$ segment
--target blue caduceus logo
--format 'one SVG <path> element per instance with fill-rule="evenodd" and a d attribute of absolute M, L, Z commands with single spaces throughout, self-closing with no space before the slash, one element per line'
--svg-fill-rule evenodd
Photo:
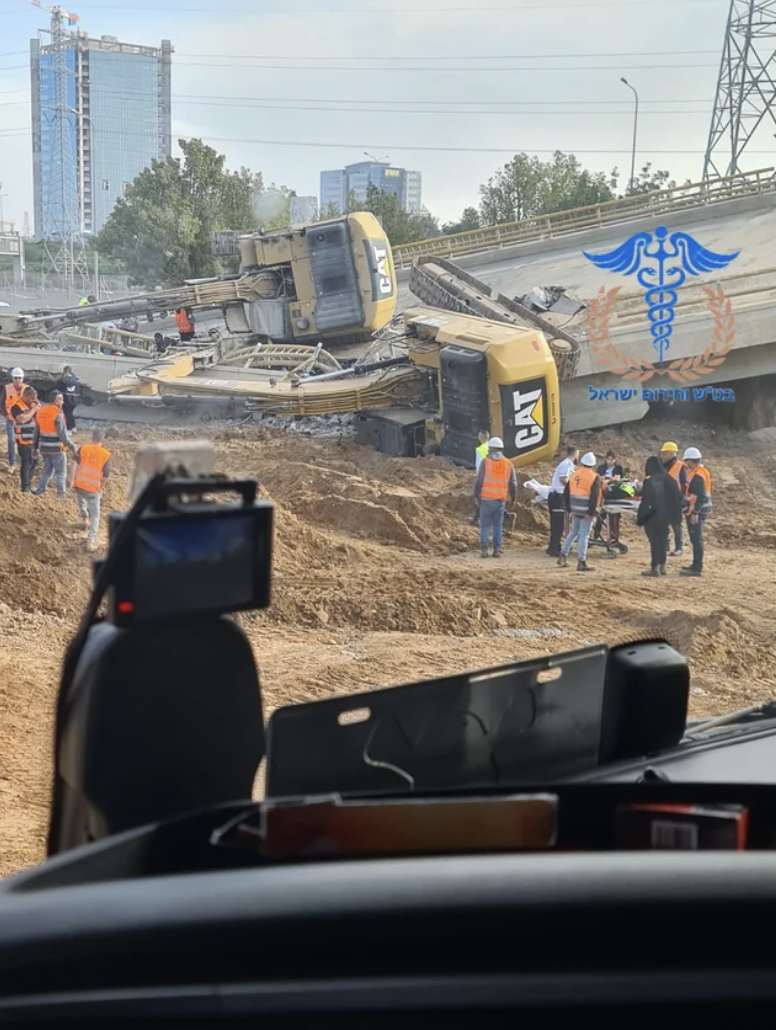
<path fill-rule="evenodd" d="M 647 232 L 636 233 L 615 250 L 602 254 L 583 253 L 584 257 L 599 268 L 627 275 L 636 273 L 639 284 L 644 287 L 653 345 L 658 354 L 658 363 L 662 364 L 670 345 L 679 287 L 684 284 L 688 275 L 698 275 L 724 269 L 739 255 L 740 251 L 730 254 L 718 254 L 704 247 L 688 234 L 683 232 L 674 232 L 669 235 L 666 227 L 657 227 L 654 234 Z"/>

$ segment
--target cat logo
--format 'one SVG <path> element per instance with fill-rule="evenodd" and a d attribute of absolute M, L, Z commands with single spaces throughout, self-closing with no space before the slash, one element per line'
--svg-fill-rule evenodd
<path fill-rule="evenodd" d="M 368 255 L 371 250 L 370 270 L 372 285 L 372 299 L 375 301 L 387 299 L 394 295 L 394 286 L 391 276 L 391 268 L 387 243 L 376 241 L 367 241 Z"/>
<path fill-rule="evenodd" d="M 513 390 L 512 397 L 514 412 L 514 447 L 519 452 L 537 449 L 547 440 L 546 387 L 543 383 L 535 389 L 525 390 L 526 383 L 522 392 L 520 388 Z"/>

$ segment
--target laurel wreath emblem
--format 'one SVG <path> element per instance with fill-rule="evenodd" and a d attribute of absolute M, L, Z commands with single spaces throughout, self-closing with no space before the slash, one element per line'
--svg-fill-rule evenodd
<path fill-rule="evenodd" d="M 591 351 L 605 370 L 627 380 L 645 383 L 655 376 L 668 376 L 676 382 L 696 381 L 713 372 L 724 363 L 735 339 L 736 323 L 731 303 L 720 285 L 715 287 L 702 287 L 706 297 L 704 303 L 713 318 L 714 330 L 711 342 L 704 352 L 696 356 L 676 360 L 661 368 L 623 353 L 611 342 L 609 326 L 616 299 L 622 288 L 618 287 L 607 291 L 603 286 L 595 299 L 589 304 L 587 315 L 587 328 Z"/>

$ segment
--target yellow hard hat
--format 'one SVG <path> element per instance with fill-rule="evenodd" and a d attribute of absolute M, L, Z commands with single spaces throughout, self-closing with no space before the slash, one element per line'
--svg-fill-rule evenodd
<path fill-rule="evenodd" d="M 678 453 L 679 449 L 677 444 L 671 441 L 664 443 L 661 449 L 662 452 L 667 452 Z"/>

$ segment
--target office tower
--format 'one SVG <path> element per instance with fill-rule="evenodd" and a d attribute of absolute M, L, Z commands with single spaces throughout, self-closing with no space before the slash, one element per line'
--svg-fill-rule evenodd
<path fill-rule="evenodd" d="M 95 235 L 103 228 L 117 201 L 135 177 L 156 159 L 162 159 L 172 152 L 171 111 L 171 65 L 173 49 L 170 41 L 163 41 L 160 48 L 123 43 L 109 35 L 94 40 L 84 33 L 64 32 L 61 14 L 52 18 L 51 44 L 31 40 L 31 60 L 35 237 L 40 240 L 70 242 Z"/>
<path fill-rule="evenodd" d="M 421 177 L 419 172 L 392 167 L 386 162 L 366 161 L 347 166 L 343 169 L 320 172 L 320 200 L 322 213 L 330 204 L 340 211 L 344 211 L 351 193 L 359 203 L 366 199 L 367 189 L 370 184 L 385 192 L 396 196 L 401 210 L 418 213 L 421 209 Z"/>

